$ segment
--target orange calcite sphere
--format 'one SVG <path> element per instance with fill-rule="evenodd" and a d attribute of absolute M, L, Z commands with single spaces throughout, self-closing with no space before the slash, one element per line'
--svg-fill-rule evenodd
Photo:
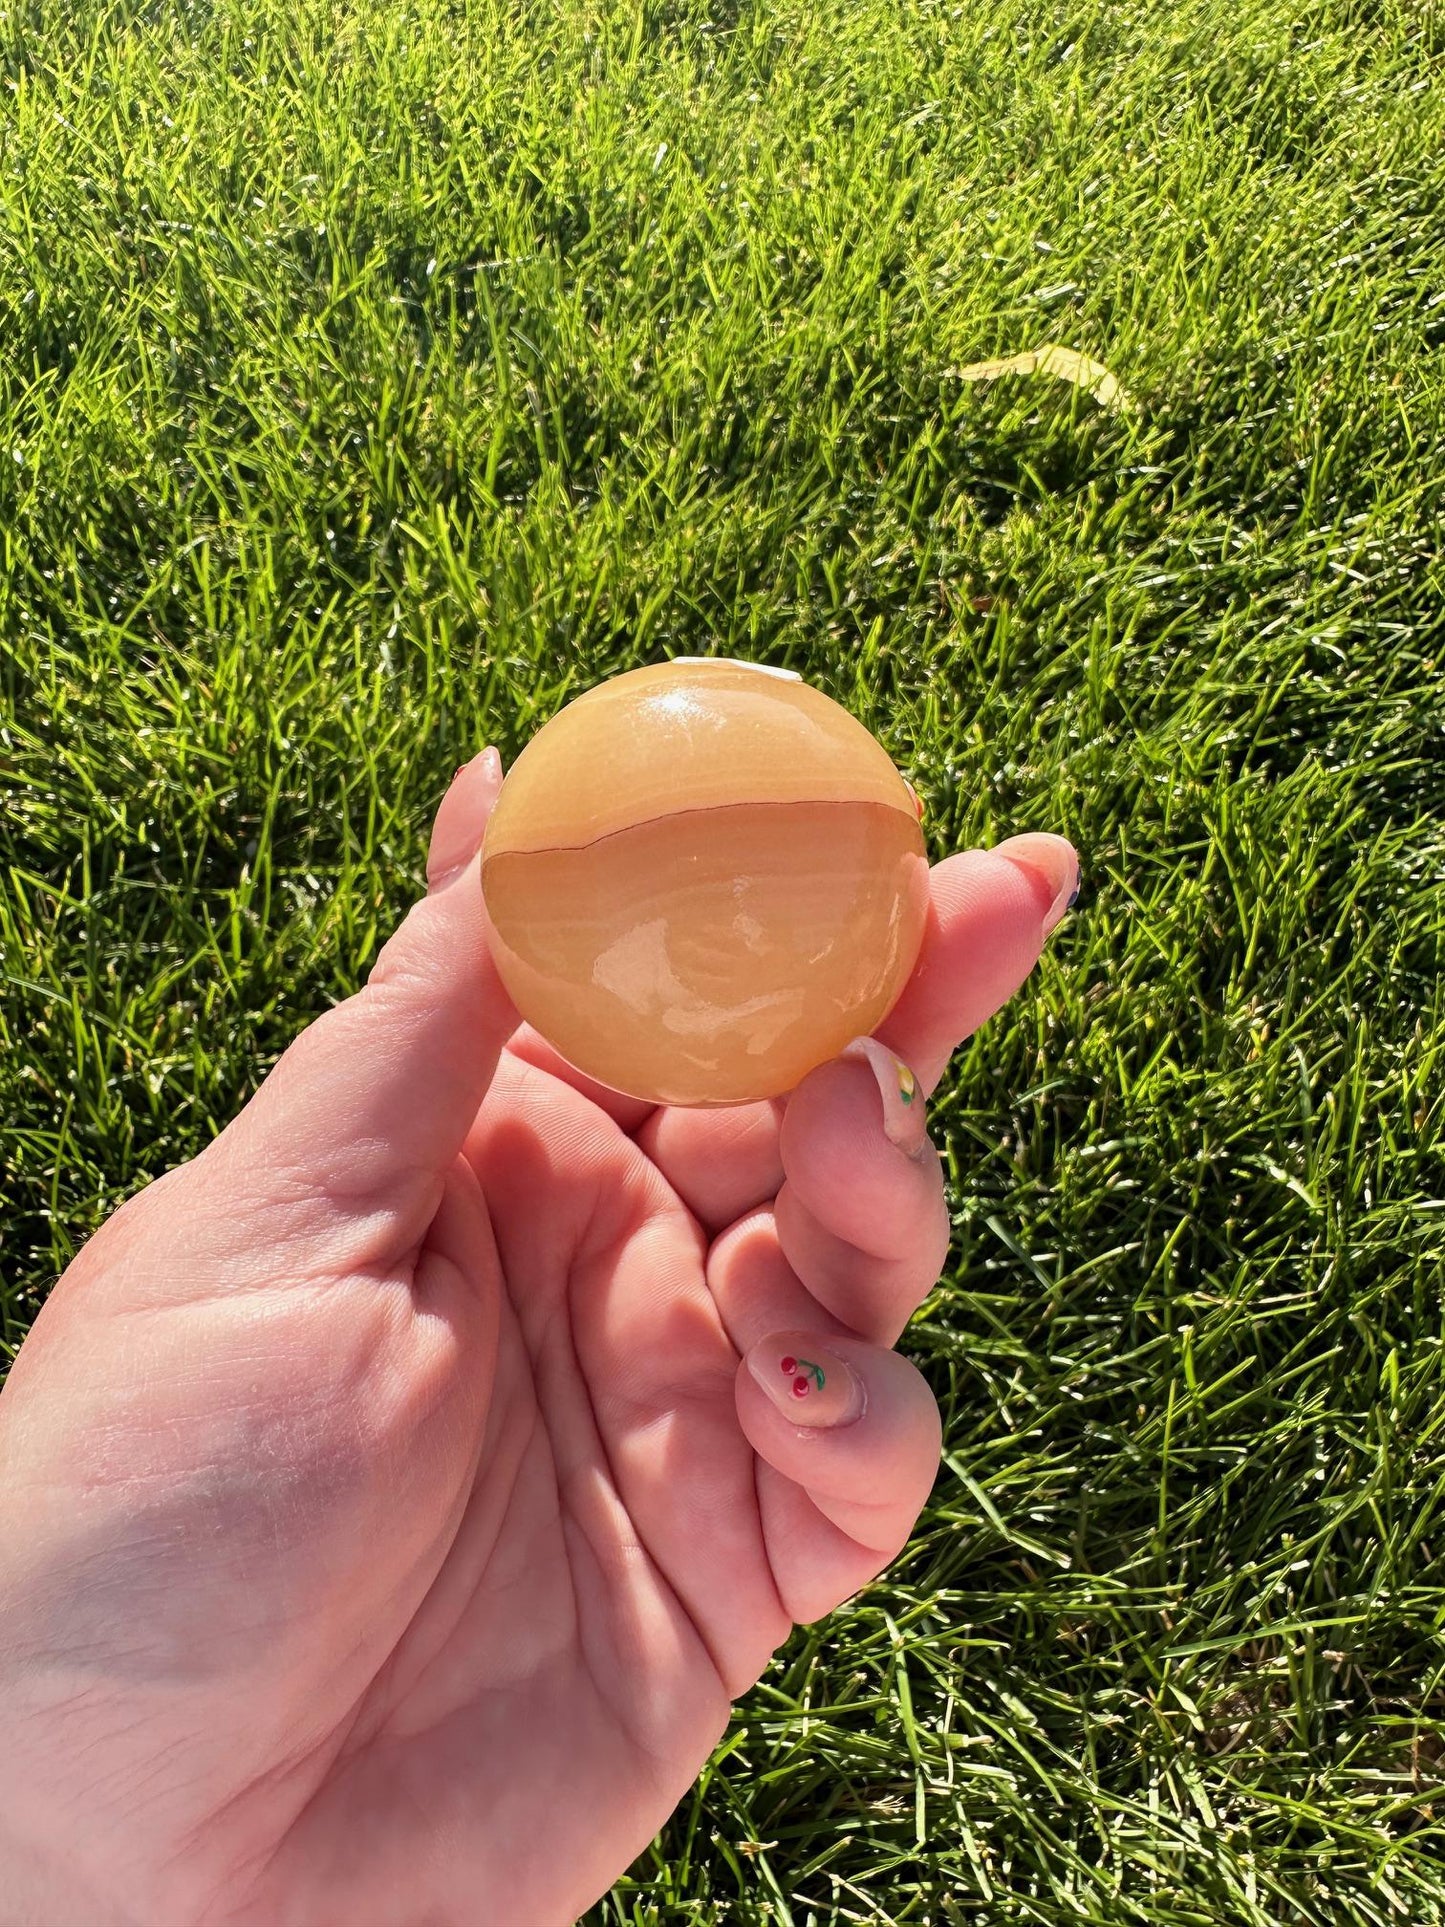
<path fill-rule="evenodd" d="M 724 659 L 682 659 L 621 674 L 566 705 L 528 744 L 505 779 L 482 846 L 482 883 L 497 968 L 520 1013 L 574 1066 L 614 1090 L 652 1102 L 713 1107 L 782 1095 L 856 1036 L 872 1032 L 895 1003 L 919 955 L 928 901 L 928 866 L 915 797 L 879 742 L 845 709 L 791 673 Z"/>

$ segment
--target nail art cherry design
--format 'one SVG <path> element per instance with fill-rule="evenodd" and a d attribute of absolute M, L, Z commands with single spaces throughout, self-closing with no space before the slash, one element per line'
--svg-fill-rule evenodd
<path fill-rule="evenodd" d="M 810 1361 L 787 1356 L 780 1361 L 782 1373 L 787 1376 L 793 1376 L 792 1390 L 794 1397 L 805 1398 L 813 1387 L 821 1391 L 825 1384 L 825 1375 L 821 1367 Z"/>

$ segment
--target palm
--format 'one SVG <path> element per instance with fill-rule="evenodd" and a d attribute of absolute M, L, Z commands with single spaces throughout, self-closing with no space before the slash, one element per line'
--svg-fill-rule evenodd
<path fill-rule="evenodd" d="M 715 1114 L 652 1112 L 600 1093 L 612 1113 L 514 1048 L 507 1050 L 465 1147 L 465 1163 L 422 1246 L 412 1286 L 416 1304 L 456 1333 L 454 1393 L 473 1420 L 450 1479 L 435 1484 L 438 1558 L 430 1585 L 393 1611 L 386 1660 L 336 1719 L 346 1736 L 272 1866 L 275 1889 L 343 1899 L 347 1922 L 394 1922 L 399 1901 L 464 1919 L 468 1897 L 486 1893 L 501 1920 L 570 1919 L 644 1847 L 691 1782 L 726 1723 L 729 1701 L 753 1683 L 797 1616 L 825 1610 L 886 1562 L 887 1551 L 852 1542 L 756 1454 L 739 1427 L 734 1386 L 740 1354 L 758 1332 L 798 1323 L 844 1330 L 807 1292 L 780 1252 L 770 1201 L 778 1186 L 780 1104 Z M 474 1854 L 446 1860 L 435 1890 L 418 1891 L 417 1869 L 438 1865 L 433 1843 L 462 1834 L 479 1813 L 507 1818 L 476 1838 Z M 789 1538 L 800 1536 L 820 1594 L 789 1572 Z M 495 1372 L 479 1387 L 491 1306 L 495 1306 Z M 397 1599 L 393 1573 L 373 1568 L 378 1601 Z M 521 1050 L 546 1058 L 546 1046 L 523 1032 Z M 517 1854 L 518 1843 L 546 1840 L 546 1851 Z M 275 1903 L 263 1887 L 259 1917 L 272 1918 Z M 904 1494 L 905 1530 L 921 1493 Z M 880 1302 L 879 1327 L 901 1321 Z"/>
<path fill-rule="evenodd" d="M 288 1892 L 312 1870 L 334 1898 L 339 1867 L 352 1869 L 360 1894 L 390 1895 L 405 1866 L 410 1904 L 459 1918 L 467 1894 L 486 1893 L 504 1920 L 554 1920 L 579 1909 L 648 1841 L 691 1781 L 725 1723 L 729 1698 L 752 1681 L 790 1624 L 777 1599 L 760 1530 L 753 1453 L 737 1427 L 733 1383 L 738 1359 L 705 1283 L 705 1238 L 696 1220 L 633 1141 L 581 1094 L 515 1057 L 505 1061 L 467 1148 L 487 1198 L 496 1247 L 482 1220 L 445 1225 L 446 1256 L 428 1247 L 418 1263 L 447 1314 L 465 1330 L 479 1302 L 497 1296 L 496 1372 L 463 1480 L 436 1493 L 438 1512 L 460 1517 L 419 1607 L 396 1614 L 392 1653 L 343 1721 L 349 1736 L 285 1852 Z M 430 1864 L 426 1841 L 451 1834 L 472 1814 L 508 1813 L 480 1860 L 447 1868 L 445 1892 L 419 1893 L 414 1870 Z M 457 1350 L 458 1397 L 469 1402 L 476 1361 L 465 1343 Z M 548 1849 L 519 1870 L 515 1842 L 541 1838 Z M 377 1919 L 397 1918 L 384 1898 Z"/>

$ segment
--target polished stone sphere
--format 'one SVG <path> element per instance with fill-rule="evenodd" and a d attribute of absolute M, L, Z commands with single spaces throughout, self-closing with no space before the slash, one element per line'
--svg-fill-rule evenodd
<path fill-rule="evenodd" d="M 526 746 L 505 778 L 482 845 L 482 885 L 497 968 L 520 1013 L 574 1066 L 613 1090 L 658 1103 L 715 1107 L 782 1095 L 856 1036 L 873 1032 L 896 1001 L 917 960 L 928 906 L 928 869 L 916 798 L 880 744 L 849 712 L 792 673 L 725 659 L 682 659 L 629 672 L 593 688 L 563 708 Z"/>

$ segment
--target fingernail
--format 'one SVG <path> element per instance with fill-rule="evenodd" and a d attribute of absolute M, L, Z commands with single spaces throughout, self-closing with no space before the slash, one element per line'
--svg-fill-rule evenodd
<path fill-rule="evenodd" d="M 921 1160 L 927 1149 L 925 1103 L 922 1091 L 911 1068 L 874 1037 L 864 1036 L 852 1040 L 839 1055 L 865 1061 L 872 1070 L 882 1098 L 884 1131 L 889 1140 L 909 1157 Z"/>
<path fill-rule="evenodd" d="M 924 806 L 921 798 L 910 781 L 905 776 L 903 779 L 913 803 L 917 817 L 921 823 L 924 815 Z"/>
<path fill-rule="evenodd" d="M 1078 900 L 1081 878 L 1078 854 L 1066 838 L 1049 833 L 1027 833 L 1007 839 L 995 847 L 995 853 L 1008 859 L 1034 884 L 1048 893 L 1042 933 L 1047 937 L 1057 926 L 1067 911 Z"/>
<path fill-rule="evenodd" d="M 866 1386 L 849 1365 L 805 1333 L 783 1333 L 764 1340 L 746 1355 L 750 1374 L 784 1416 L 800 1427 L 831 1430 L 855 1422 L 866 1410 Z"/>
<path fill-rule="evenodd" d="M 489 788 L 493 794 L 501 773 L 500 756 L 491 746 L 469 764 L 462 765 L 454 775 L 434 823 L 426 867 L 429 894 L 444 888 L 476 860 L 485 831 Z M 473 770 L 480 772 L 473 781 L 462 781 Z"/>

